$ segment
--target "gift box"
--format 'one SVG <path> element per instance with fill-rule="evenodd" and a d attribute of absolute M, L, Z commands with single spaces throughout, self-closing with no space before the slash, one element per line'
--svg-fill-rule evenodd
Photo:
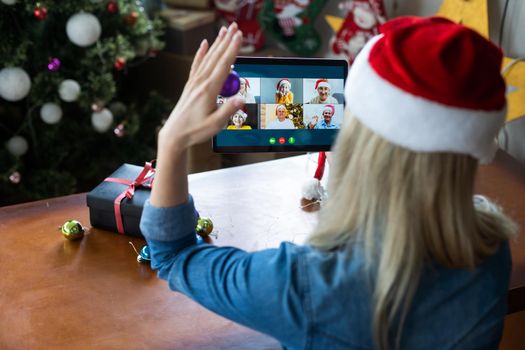
<path fill-rule="evenodd" d="M 183 55 L 193 55 L 199 47 L 202 40 L 207 39 L 211 44 L 217 33 L 215 26 L 215 11 L 205 11 L 169 8 L 161 11 L 160 15 L 165 20 L 167 25 L 165 42 L 166 42 L 165 51 Z"/>
<path fill-rule="evenodd" d="M 144 204 L 149 197 L 154 174 L 154 170 L 151 163 L 147 163 L 144 167 L 128 164 L 124 164 L 90 192 L 87 194 L 87 205 L 89 208 L 91 226 L 128 235 L 142 237 L 140 230 L 140 220 Z"/>

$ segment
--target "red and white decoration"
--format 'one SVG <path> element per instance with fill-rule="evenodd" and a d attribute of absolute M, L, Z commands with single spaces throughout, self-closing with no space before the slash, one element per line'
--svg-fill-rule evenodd
<path fill-rule="evenodd" d="M 331 41 L 331 48 L 334 55 L 345 59 L 351 64 L 359 52 L 364 46 L 368 40 L 379 33 L 379 25 L 385 22 L 385 13 L 383 0 L 354 0 L 342 3 L 342 8 L 348 12 L 342 26 Z"/>
<path fill-rule="evenodd" d="M 435 17 L 420 18 L 414 17 L 400 17 L 384 24 L 381 29 L 383 33 L 370 40 L 357 57 L 349 73 L 345 89 L 346 106 L 364 125 L 390 142 L 416 152 L 449 152 L 470 155 L 484 163 L 492 159 L 497 148 L 495 138 L 505 119 L 506 106 L 505 83 L 500 73 L 502 54 L 501 50 L 474 31 L 443 18 Z"/>
<path fill-rule="evenodd" d="M 307 9 L 311 2 L 311 0 L 274 0 L 274 11 L 278 20 L 279 25 L 282 30 L 282 34 L 286 37 L 295 35 L 295 30 L 296 28 L 308 23 L 309 19 L 306 17 L 302 18 L 298 17 L 298 13 L 299 14 Z"/>
<path fill-rule="evenodd" d="M 100 22 L 97 17 L 90 13 L 80 12 L 79 13 L 72 15 L 68 20 L 66 24 L 66 33 L 70 41 L 76 45 L 82 47 L 87 47 L 97 42 L 100 37 L 102 30 Z"/>
<path fill-rule="evenodd" d="M 243 41 L 241 49 L 241 53 L 251 53 L 263 47 L 265 39 L 264 34 L 257 20 L 257 16 L 262 8 L 263 0 L 214 0 L 219 16 L 225 20 L 228 25 L 233 22 L 237 22 L 239 28 L 243 33 Z"/>

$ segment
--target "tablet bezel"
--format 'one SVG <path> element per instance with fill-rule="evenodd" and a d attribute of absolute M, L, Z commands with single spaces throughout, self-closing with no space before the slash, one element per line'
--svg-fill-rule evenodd
<path fill-rule="evenodd" d="M 275 66 L 276 65 L 293 65 L 316 66 L 341 66 L 344 70 L 344 83 L 345 85 L 348 73 L 348 64 L 346 60 L 327 58 L 309 58 L 287 57 L 262 57 L 238 56 L 234 64 L 251 64 Z M 217 153 L 248 153 L 271 152 L 307 152 L 330 151 L 332 144 L 324 145 L 279 145 L 257 146 L 218 146 L 216 142 L 216 135 L 212 140 L 213 151 Z"/>

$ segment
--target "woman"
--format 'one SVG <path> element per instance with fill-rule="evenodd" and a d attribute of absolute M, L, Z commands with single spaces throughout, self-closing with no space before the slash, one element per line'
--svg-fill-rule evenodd
<path fill-rule="evenodd" d="M 244 101 L 244 103 L 256 103 L 255 98 L 250 92 L 250 84 L 247 78 L 240 77 L 240 86 L 239 90 L 238 95 L 242 97 Z"/>
<path fill-rule="evenodd" d="M 214 100 L 239 49 L 242 37 L 234 23 L 227 32 L 224 28 L 210 49 L 204 41 L 196 55 L 187 85 L 177 105 L 159 134 L 157 173 L 150 200 L 145 206 L 140 227 L 150 246 L 153 268 L 158 269 L 159 278 L 167 279 L 171 289 L 182 292 L 216 313 L 276 338 L 288 349 L 395 349 L 496 349 L 501 336 L 510 271 L 510 254 L 507 240 L 515 233 L 512 222 L 486 202 L 480 206 L 473 205 L 473 186 L 478 160 L 488 160 L 493 153 L 493 140 L 505 117 L 505 86 L 500 74 L 501 51 L 474 31 L 440 18 L 401 18 L 385 24 L 383 33 L 367 44 L 350 70 L 345 93 L 348 110 L 334 147 L 334 158 L 328 186 L 328 198 L 320 214 L 318 227 L 304 247 L 285 242 L 278 248 L 249 253 L 232 247 L 196 246 L 194 230 L 196 222 L 193 200 L 188 191 L 186 160 L 188 147 L 206 140 L 221 130 L 229 115 L 241 107 L 243 101 L 234 97 L 217 109 Z"/>
<path fill-rule="evenodd" d="M 226 130 L 252 130 L 251 126 L 243 124 L 245 123 L 247 118 L 247 114 L 243 111 L 239 110 L 233 114 L 230 119 L 231 119 L 232 125 L 228 125 Z"/>
<path fill-rule="evenodd" d="M 281 104 L 291 104 L 293 103 L 294 95 L 292 91 L 291 90 L 291 82 L 287 79 L 281 79 L 277 84 L 275 98 L 276 103 Z"/>

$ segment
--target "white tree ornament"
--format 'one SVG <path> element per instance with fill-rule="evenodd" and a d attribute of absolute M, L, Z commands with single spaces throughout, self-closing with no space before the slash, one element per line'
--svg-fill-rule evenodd
<path fill-rule="evenodd" d="M 61 120 L 62 116 L 62 111 L 61 107 L 57 104 L 49 102 L 50 103 L 46 103 L 41 107 L 40 114 L 41 118 L 45 123 L 50 124 L 55 124 L 59 122 Z"/>
<path fill-rule="evenodd" d="M 67 35 L 71 42 L 78 46 L 82 47 L 86 47 L 91 45 L 95 43 L 99 38 L 101 34 L 101 25 L 97 17 L 96 18 L 93 14 L 81 12 L 70 17 L 67 22 L 66 27 L 66 31 Z"/>
<path fill-rule="evenodd" d="M 8 141 L 6 145 L 8 150 L 12 155 L 17 156 L 21 156 L 27 152 L 28 148 L 28 144 L 25 138 L 24 138 L 20 136 L 15 136 L 8 140 Z"/>
<path fill-rule="evenodd" d="M 77 100 L 80 94 L 81 90 L 81 88 L 79 84 L 74 80 L 69 79 L 62 81 L 60 85 L 59 86 L 59 90 L 58 90 L 60 98 L 64 101 L 69 102 L 73 102 Z"/>
<path fill-rule="evenodd" d="M 13 5 L 18 1 L 16 0 L 1 0 L 1 2 L 7 5 Z"/>
<path fill-rule="evenodd" d="M 26 97 L 30 91 L 31 85 L 31 81 L 29 75 L 22 68 L 16 67 L 8 67 L 0 70 L 0 96 L 6 100 L 14 102 L 14 101 L 18 101 Z"/>
<path fill-rule="evenodd" d="M 93 126 L 96 131 L 101 133 L 105 132 L 109 130 L 113 122 L 113 115 L 109 109 L 105 108 L 98 112 L 94 112 L 91 117 L 92 126 Z"/>

